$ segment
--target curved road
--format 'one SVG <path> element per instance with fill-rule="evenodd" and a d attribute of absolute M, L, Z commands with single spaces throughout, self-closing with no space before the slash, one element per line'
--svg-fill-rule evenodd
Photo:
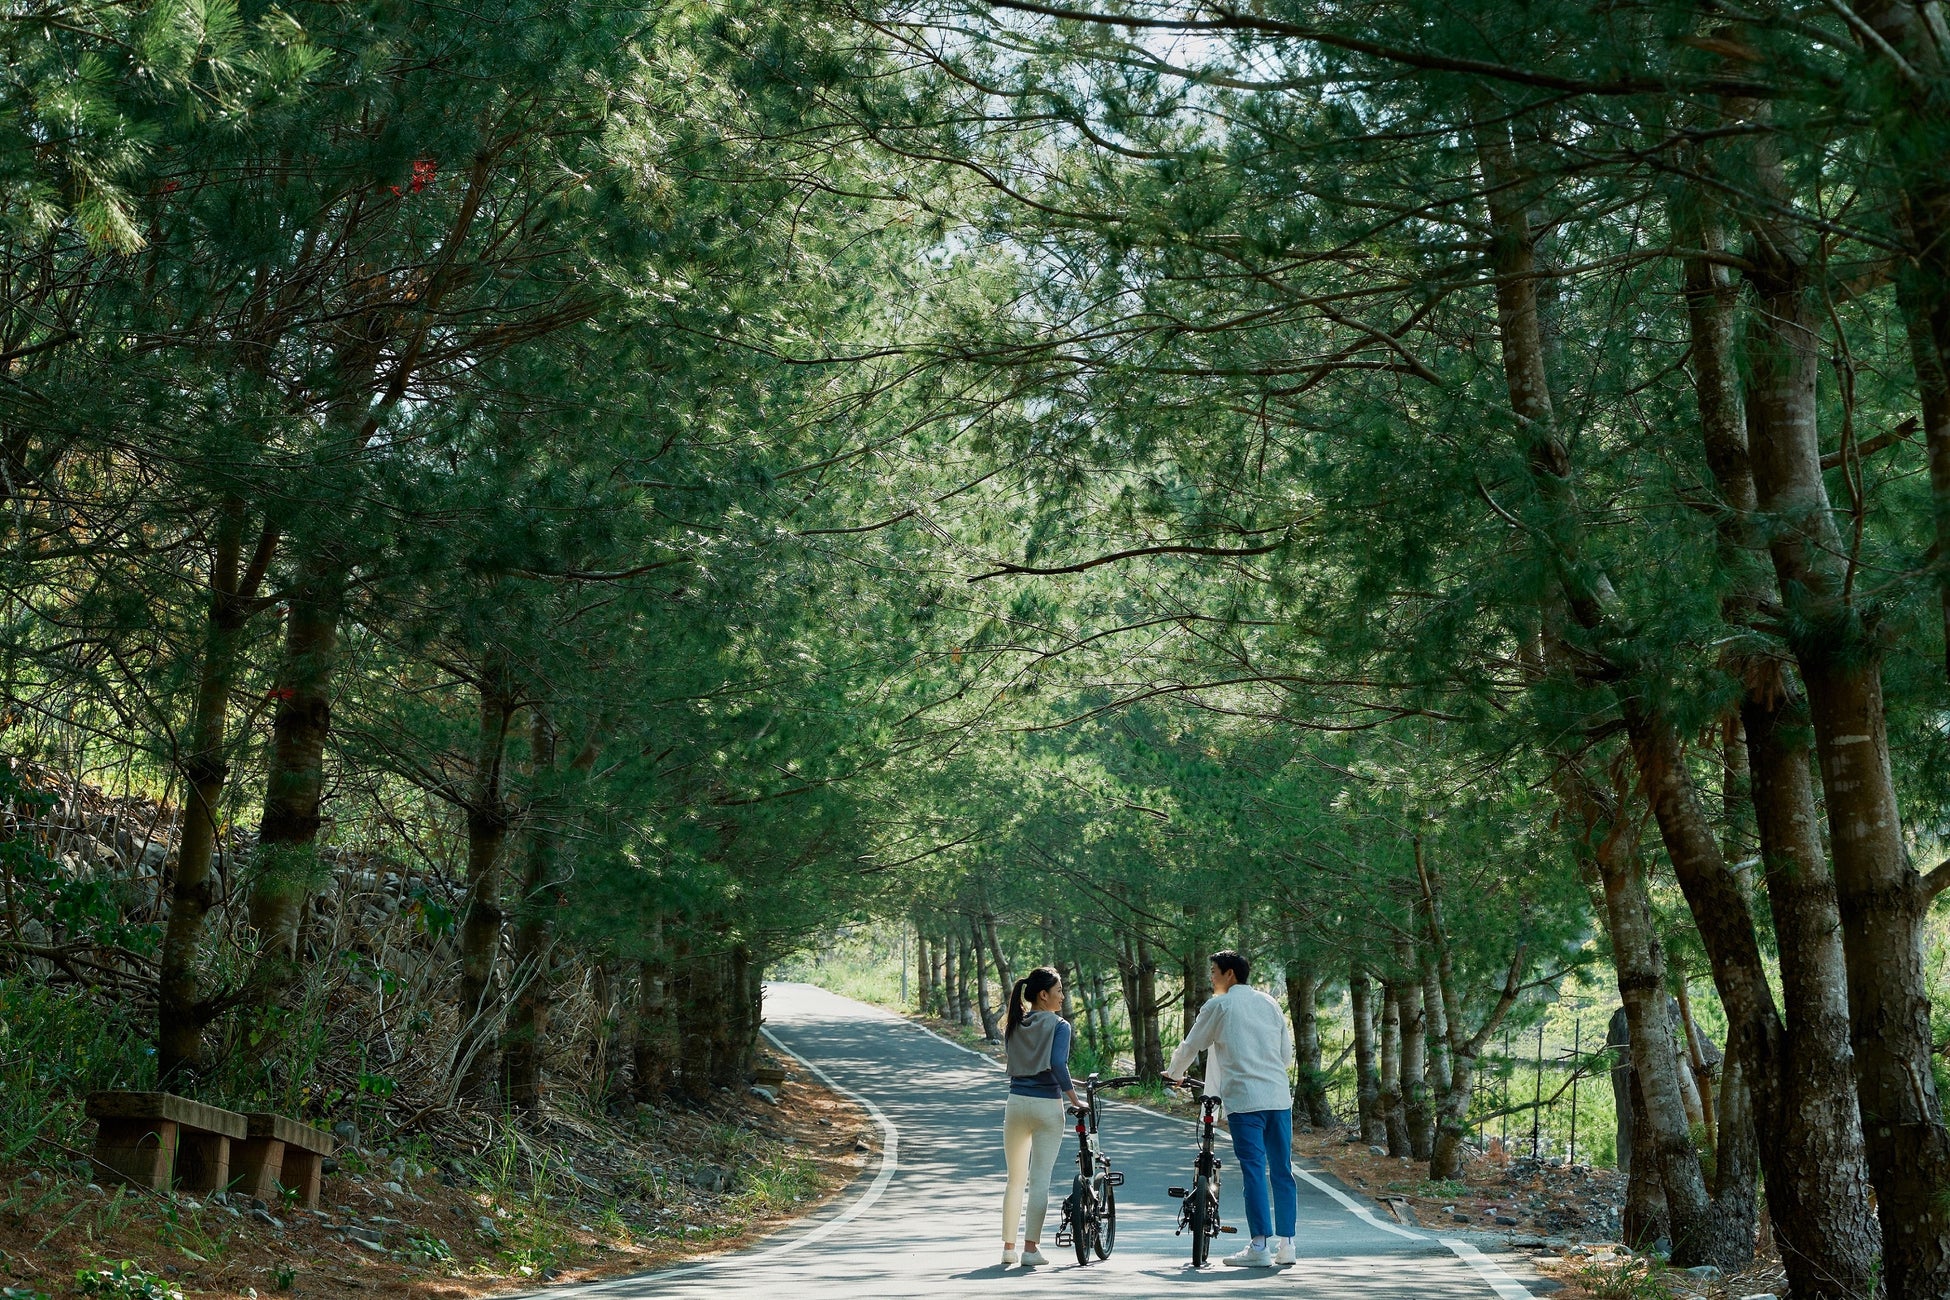
<path fill-rule="evenodd" d="M 1044 1249 L 1052 1264 L 1036 1270 L 1000 1267 L 1001 1123 L 1005 1092 L 996 1064 L 886 1012 L 804 984 L 767 986 L 766 1025 L 772 1040 L 868 1107 L 882 1130 L 883 1159 L 842 1201 L 748 1249 L 662 1272 L 552 1291 L 615 1300 L 641 1296 L 762 1300 L 879 1300 L 882 1296 L 934 1299 L 995 1294 L 1214 1297 L 1266 1292 L 1309 1297 L 1414 1297 L 1419 1300 L 1523 1300 L 1532 1294 L 1503 1267 L 1467 1244 L 1387 1225 L 1318 1175 L 1300 1168 L 1299 1265 L 1278 1271 L 1189 1266 L 1187 1239 L 1174 1235 L 1177 1204 L 1165 1195 L 1166 1186 L 1186 1181 L 1194 1132 L 1187 1123 L 1126 1106 L 1113 1106 L 1103 1117 L 1101 1142 L 1128 1181 L 1120 1191 L 1118 1235 L 1112 1259 L 1078 1268 L 1072 1251 L 1053 1247 L 1058 1207 L 1074 1168 L 1074 1138 L 1067 1137 L 1055 1171 Z M 1214 1256 L 1230 1253 L 1246 1238 L 1237 1187 L 1225 1182 L 1222 1215 L 1242 1232 L 1216 1239 Z M 1234 1170 L 1228 1146 L 1221 1140 L 1227 1175 Z"/>

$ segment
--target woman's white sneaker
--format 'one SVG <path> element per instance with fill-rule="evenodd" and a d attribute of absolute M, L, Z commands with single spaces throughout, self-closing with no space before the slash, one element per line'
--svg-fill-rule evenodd
<path fill-rule="evenodd" d="M 1225 1258 L 1223 1262 L 1226 1266 L 1241 1267 L 1274 1267 L 1274 1255 L 1264 1247 L 1253 1247 L 1249 1245 L 1246 1249 Z"/>
<path fill-rule="evenodd" d="M 1274 1255 L 1274 1261 L 1276 1265 L 1285 1266 L 1297 1264 L 1297 1252 L 1294 1237 L 1278 1238 L 1278 1245 Z"/>
<path fill-rule="evenodd" d="M 1037 1249 L 1025 1249 L 1021 1256 L 1021 1264 L 1025 1267 L 1035 1267 L 1047 1264 L 1049 1260 Z"/>
<path fill-rule="evenodd" d="M 1007 1266 L 1016 1264 L 1019 1257 L 1017 1251 L 1009 1248 L 1005 1248 L 1002 1253 L 1002 1265 Z"/>

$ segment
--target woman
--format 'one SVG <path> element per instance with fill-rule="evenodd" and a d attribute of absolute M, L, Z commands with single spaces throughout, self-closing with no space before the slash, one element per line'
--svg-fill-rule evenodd
<path fill-rule="evenodd" d="M 1079 1104 L 1067 1067 L 1072 1030 L 1059 1014 L 1063 998 L 1062 980 L 1053 968 L 1039 967 L 1015 983 L 1009 1003 L 1004 1043 L 1011 1082 L 1005 1113 L 1004 1142 L 1008 1181 L 1003 1208 L 1003 1265 L 1017 1263 L 1016 1230 L 1022 1223 L 1025 1191 L 1027 1195 L 1027 1221 L 1020 1261 L 1026 1268 L 1048 1263 L 1037 1247 L 1046 1216 L 1051 1173 L 1062 1144 L 1066 1096 L 1072 1107 Z"/>

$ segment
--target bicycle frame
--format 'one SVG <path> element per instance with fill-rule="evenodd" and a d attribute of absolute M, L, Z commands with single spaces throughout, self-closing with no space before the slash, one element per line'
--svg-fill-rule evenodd
<path fill-rule="evenodd" d="M 1208 1258 L 1210 1240 L 1221 1233 L 1236 1233 L 1236 1227 L 1221 1224 L 1219 1212 L 1220 1170 L 1223 1164 L 1216 1154 L 1216 1119 L 1221 1103 L 1218 1097 L 1203 1093 L 1202 1083 L 1189 1079 L 1182 1086 L 1199 1094 L 1201 1114 L 1197 1127 L 1199 1132 L 1192 1187 L 1171 1187 L 1168 1194 L 1182 1202 L 1177 1233 L 1193 1232 L 1192 1257 L 1194 1266 L 1202 1266 Z"/>
<path fill-rule="evenodd" d="M 1113 1170 L 1096 1139 L 1100 1111 L 1097 1094 L 1102 1089 L 1120 1087 L 1139 1081 L 1132 1075 L 1103 1081 L 1093 1074 L 1083 1081 L 1085 1104 L 1071 1109 L 1078 1144 L 1077 1173 L 1070 1196 L 1064 1202 L 1063 1219 L 1057 1235 L 1058 1244 L 1075 1246 L 1079 1264 L 1085 1264 L 1093 1251 L 1099 1259 L 1108 1258 L 1114 1243 L 1114 1188 L 1123 1184 L 1123 1175 Z"/>

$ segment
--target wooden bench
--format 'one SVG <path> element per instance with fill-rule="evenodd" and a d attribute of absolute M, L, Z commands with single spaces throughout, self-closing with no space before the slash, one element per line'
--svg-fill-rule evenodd
<path fill-rule="evenodd" d="M 323 1159 L 334 1151 L 334 1139 L 330 1134 L 283 1116 L 262 1112 L 244 1115 L 248 1136 L 236 1147 L 233 1161 L 235 1190 L 277 1205 L 281 1188 L 296 1193 L 303 1207 L 317 1208 Z"/>
<path fill-rule="evenodd" d="M 168 1093 L 154 1092 L 97 1092 L 88 1097 L 87 1114 L 99 1123 L 94 1159 L 123 1181 L 166 1194 L 174 1185 L 188 1191 L 209 1192 L 225 1189 L 230 1181 L 231 1142 L 247 1136 L 246 1116 Z"/>

